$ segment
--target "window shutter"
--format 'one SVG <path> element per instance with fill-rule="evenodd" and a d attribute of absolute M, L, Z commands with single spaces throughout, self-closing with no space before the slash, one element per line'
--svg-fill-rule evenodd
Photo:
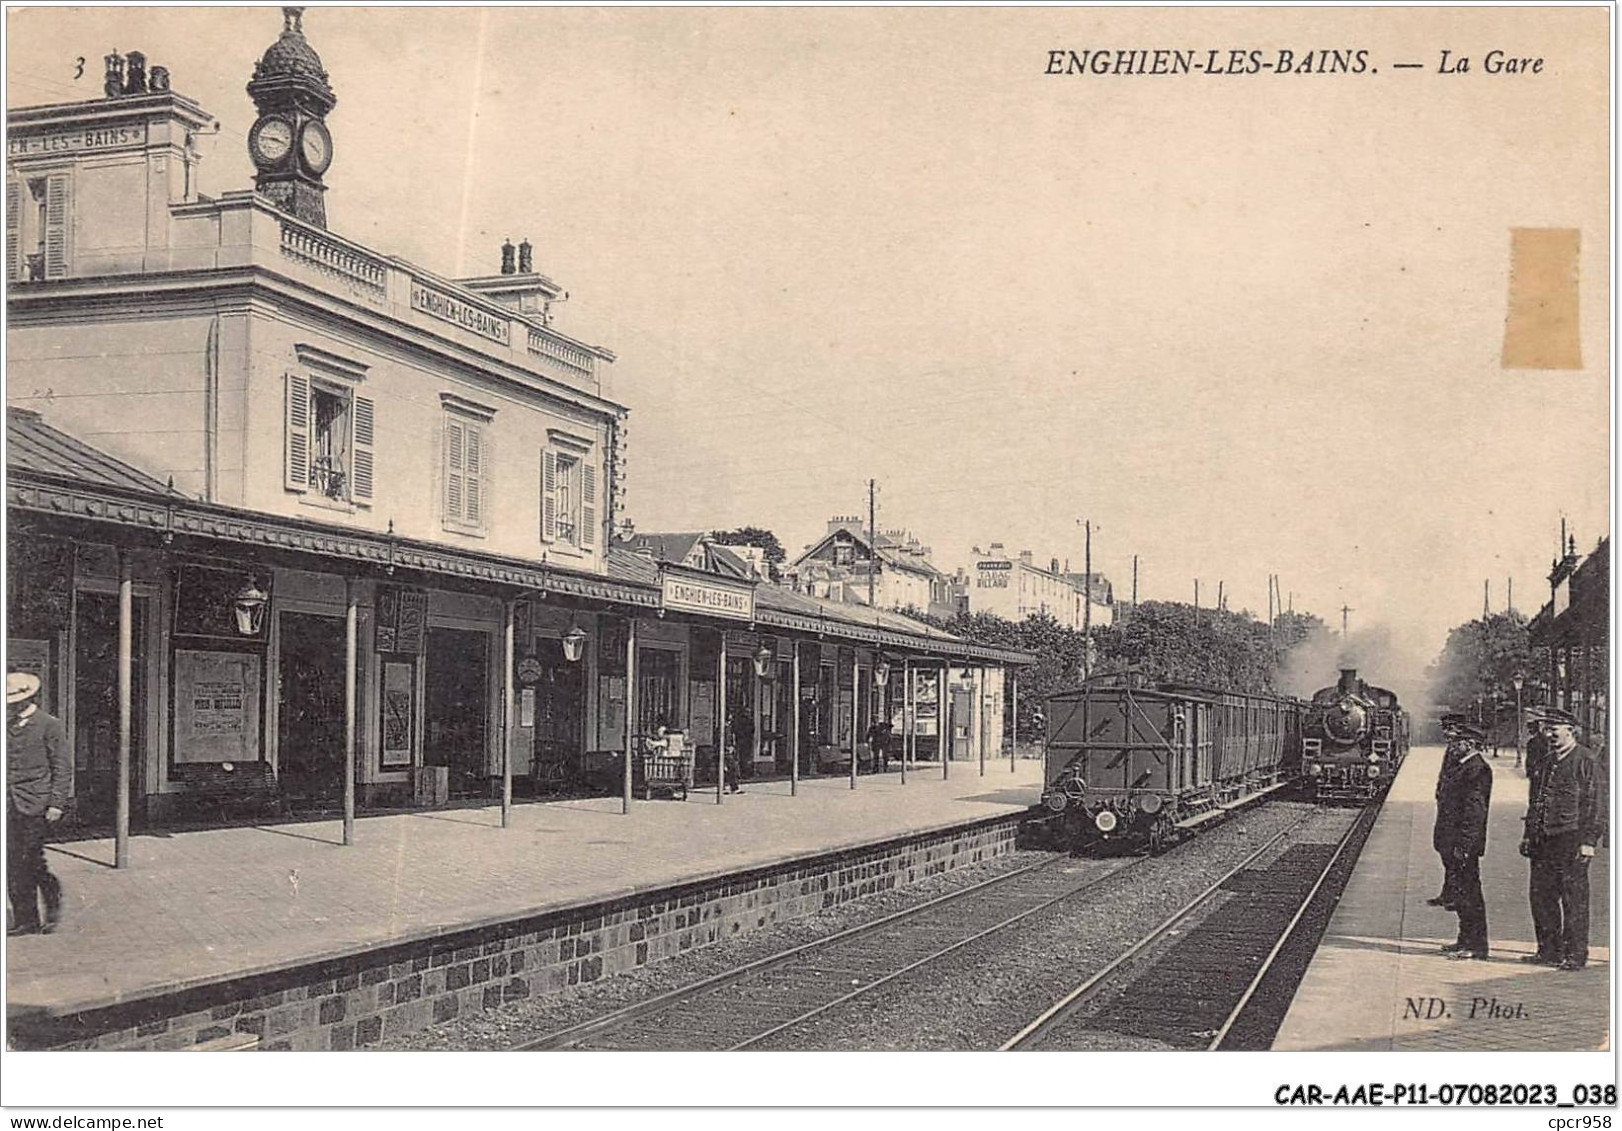
<path fill-rule="evenodd" d="M 543 542 L 553 542 L 556 538 L 556 484 L 557 470 L 556 453 L 549 448 L 543 450 L 541 493 L 541 538 Z"/>
<path fill-rule="evenodd" d="M 582 461 L 580 465 L 582 470 L 582 489 L 580 543 L 582 548 L 592 548 L 596 541 L 596 469 L 593 463 Z"/>
<path fill-rule="evenodd" d="M 469 523 L 478 524 L 482 522 L 482 468 L 484 464 L 482 457 L 482 429 L 470 424 L 464 426 L 466 449 L 465 471 L 466 475 L 466 519 Z"/>
<path fill-rule="evenodd" d="M 445 426 L 445 517 L 447 521 L 462 521 L 464 516 L 464 437 L 462 424 L 447 419 Z"/>
<path fill-rule="evenodd" d="M 17 180 L 8 180 L 6 187 L 6 248 L 5 278 L 13 282 L 22 276 L 19 268 L 22 183 Z"/>
<path fill-rule="evenodd" d="M 351 493 L 352 499 L 369 501 L 373 498 L 374 482 L 374 436 L 375 414 L 374 403 L 372 399 L 356 395 L 353 399 L 352 412 L 352 458 Z"/>
<path fill-rule="evenodd" d="M 53 174 L 47 179 L 45 249 L 45 273 L 47 279 L 64 278 L 68 272 L 68 245 L 71 186 L 69 174 Z"/>
<path fill-rule="evenodd" d="M 287 488 L 305 492 L 309 487 L 311 427 L 310 379 L 300 374 L 289 372 L 286 376 L 286 445 L 285 482 Z"/>

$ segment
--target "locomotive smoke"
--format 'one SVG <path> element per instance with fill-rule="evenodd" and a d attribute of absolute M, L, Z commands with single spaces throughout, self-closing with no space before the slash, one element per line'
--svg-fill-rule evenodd
<path fill-rule="evenodd" d="M 1432 714 L 1426 695 L 1425 661 L 1410 654 L 1399 645 L 1388 628 L 1378 624 L 1352 632 L 1346 639 L 1325 629 L 1316 633 L 1284 655 L 1279 674 L 1279 691 L 1302 698 L 1310 698 L 1314 691 L 1337 684 L 1341 668 L 1355 668 L 1359 677 L 1369 683 L 1393 691 L 1416 725 Z"/>

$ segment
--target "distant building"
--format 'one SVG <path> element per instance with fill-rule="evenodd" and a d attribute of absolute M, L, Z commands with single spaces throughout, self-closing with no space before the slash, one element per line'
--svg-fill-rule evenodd
<path fill-rule="evenodd" d="M 1574 537 L 1569 537 L 1562 557 L 1553 562 L 1550 575 L 1551 599 L 1529 623 L 1530 644 L 1534 650 L 1530 702 L 1542 702 L 1569 710 L 1578 718 L 1584 742 L 1597 750 L 1605 747 L 1608 721 L 1609 539 L 1602 537 L 1586 557 L 1578 555 Z"/>
<path fill-rule="evenodd" d="M 1114 623 L 1113 588 L 1102 574 L 1073 573 L 1062 568 L 1058 559 L 1051 559 L 1047 569 L 1037 565 L 1030 550 L 1021 551 L 1016 558 L 1008 556 L 1002 543 L 992 543 L 985 552 L 976 547 L 966 592 L 969 612 L 986 612 L 1017 622 L 1034 615 L 1049 615 L 1062 626 L 1078 630 L 1088 623 L 1099 625 Z"/>
<path fill-rule="evenodd" d="M 654 562 L 667 563 L 741 579 L 763 578 L 767 576 L 764 550 L 757 547 L 721 545 L 708 531 L 682 533 L 637 533 L 616 543 L 620 547 Z"/>
<path fill-rule="evenodd" d="M 826 534 L 804 551 L 784 569 L 784 583 L 796 591 L 835 601 L 865 605 L 869 604 L 870 577 L 873 604 L 882 609 L 917 609 L 948 619 L 959 610 L 953 596 L 952 579 L 932 564 L 931 549 L 906 530 L 896 529 L 881 531 L 871 538 L 860 516 L 836 516 L 828 521 Z"/>

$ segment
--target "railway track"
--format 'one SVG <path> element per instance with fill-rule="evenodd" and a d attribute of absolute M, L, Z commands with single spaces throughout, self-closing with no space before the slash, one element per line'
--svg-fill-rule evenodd
<path fill-rule="evenodd" d="M 1192 1049 L 1266 1048 L 1381 806 L 1373 804 L 1359 812 L 1336 841 L 1304 841 L 1290 845 L 1263 867 L 1252 867 L 1301 826 L 1285 828 L 1112 961 L 1063 996 L 1001 1047 L 1005 1050 L 1062 1049 L 1075 1044 L 1097 1048 L 1097 1034 L 1120 1034 Z"/>
<path fill-rule="evenodd" d="M 1060 855 L 914 907 L 757 961 L 605 1015 L 513 1046 L 514 1051 L 561 1049 L 619 1049 L 716 1051 L 748 1048 L 837 1007 L 844 1006 L 969 945 L 1011 927 L 1138 865 L 1143 860 L 1087 860 Z"/>

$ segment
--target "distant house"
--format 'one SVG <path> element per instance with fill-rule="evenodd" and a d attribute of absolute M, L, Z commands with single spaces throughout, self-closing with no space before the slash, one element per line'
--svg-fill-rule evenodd
<path fill-rule="evenodd" d="M 683 533 L 637 533 L 616 543 L 620 547 L 655 562 L 665 562 L 745 580 L 764 577 L 767 573 L 763 549 L 751 546 L 730 546 L 717 543 L 712 533 L 703 531 Z"/>
<path fill-rule="evenodd" d="M 1111 583 L 1100 573 L 1068 572 L 1055 557 L 1046 569 L 1037 564 L 1031 551 L 1022 551 L 1015 557 L 1008 556 L 1002 543 L 993 543 L 983 552 L 977 546 L 967 591 L 968 612 L 987 612 L 1017 622 L 1034 615 L 1049 615 L 1062 626 L 1078 630 L 1087 625 L 1113 624 L 1115 608 Z"/>
<path fill-rule="evenodd" d="M 828 521 L 826 533 L 784 568 L 784 584 L 796 591 L 844 603 L 868 605 L 871 591 L 872 605 L 882 609 L 917 609 L 948 619 L 958 610 L 952 594 L 952 579 L 931 562 L 931 550 L 905 529 L 882 530 L 872 538 L 859 516 L 836 516 Z"/>

